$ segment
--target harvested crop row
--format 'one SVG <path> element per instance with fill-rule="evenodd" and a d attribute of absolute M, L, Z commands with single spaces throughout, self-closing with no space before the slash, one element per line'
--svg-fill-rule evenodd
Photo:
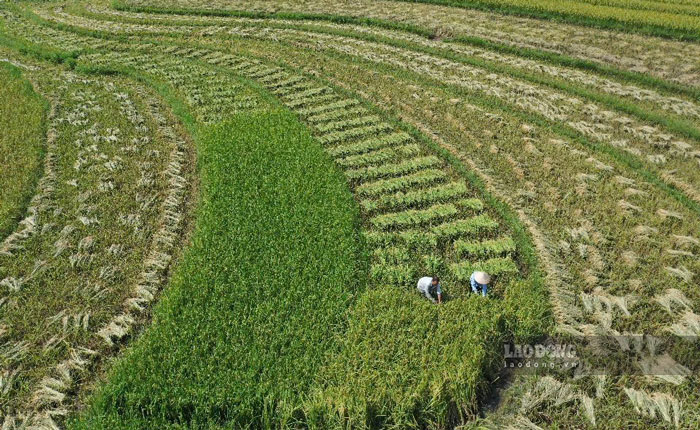
<path fill-rule="evenodd" d="M 649 74 L 695 86 L 700 85 L 700 71 L 697 66 L 686 61 L 688 55 L 698 57 L 698 47 L 681 42 L 650 38 L 636 35 L 548 22 L 545 27 L 541 21 L 517 18 L 484 12 L 417 3 L 368 0 L 341 4 L 331 0 L 303 3 L 286 4 L 281 10 L 277 3 L 249 0 L 236 2 L 236 10 L 301 13 L 364 17 L 394 22 L 396 16 L 400 16 L 402 22 L 419 26 L 450 36 L 474 37 L 515 47 L 539 49 L 605 64 L 611 64 L 621 68 Z M 126 3 L 126 7 L 160 8 L 166 12 L 171 9 L 214 10 L 231 10 L 230 2 L 202 2 L 194 0 L 131 0 Z"/>
<path fill-rule="evenodd" d="M 605 110 L 591 103 L 586 104 L 581 100 L 561 95 L 547 90 L 505 78 L 493 80 L 491 76 L 483 76 L 488 79 L 481 85 L 472 78 L 482 73 L 476 69 L 442 60 L 432 59 L 426 55 L 410 54 L 398 48 L 390 48 L 351 39 L 317 35 L 323 42 L 323 50 L 334 46 L 337 50 L 366 58 L 371 61 L 380 61 L 399 66 L 412 65 L 414 71 L 421 73 L 425 67 L 420 67 L 421 62 L 428 62 L 431 69 L 430 75 L 436 79 L 446 81 L 472 90 L 495 94 L 518 107 L 538 113 L 551 121 L 565 121 L 567 125 L 591 139 L 598 141 L 614 140 L 613 145 L 636 157 L 642 157 L 646 163 L 663 165 L 681 173 L 666 178 L 668 182 L 682 190 L 692 190 L 692 184 L 700 179 L 689 173 L 698 170 L 681 167 L 687 164 L 697 164 L 693 159 L 695 153 L 693 145 L 661 129 L 639 123 L 628 117 Z M 459 78 L 449 77 L 453 73 L 473 75 L 469 81 Z M 514 99 L 507 96 L 523 92 L 533 95 Z M 299 43 L 307 44 L 307 36 L 302 36 Z M 651 150 L 650 145 L 654 148 L 665 148 L 663 152 Z M 446 74 L 436 73 L 436 68 L 445 70 Z M 328 139 L 342 138 L 343 132 L 338 137 L 332 136 Z M 542 97 L 548 99 L 548 103 L 542 103 Z M 350 48 L 353 43 L 358 47 L 354 50 Z M 361 129 L 356 129 L 352 133 L 361 133 Z M 395 55 L 401 55 L 400 59 L 390 57 Z M 292 36 L 288 31 L 286 39 Z M 383 49 L 386 53 L 378 54 Z M 342 46 L 334 45 L 343 42 Z M 695 195 L 690 193 L 691 199 Z M 591 120 L 596 122 L 595 127 Z"/>
<path fill-rule="evenodd" d="M 621 97 L 632 103 L 643 103 L 650 108 L 659 108 L 667 112 L 696 121 L 700 116 L 700 107 L 694 100 L 665 95 L 655 90 L 616 81 L 588 71 L 556 66 L 529 59 L 450 42 L 433 40 L 408 33 L 345 24 L 321 23 L 314 21 L 296 21 L 268 19 L 263 31 L 269 36 L 276 33 L 276 38 L 282 40 L 294 35 L 295 31 L 282 37 L 279 31 L 298 29 L 305 32 L 354 33 L 360 38 L 365 37 L 383 38 L 394 43 L 406 42 L 420 47 L 478 59 L 495 65 L 495 69 L 502 69 L 503 66 L 521 70 L 526 73 L 545 74 L 554 79 L 560 79 L 609 94 Z M 255 36 L 255 29 L 244 29 L 246 25 L 260 27 L 260 21 L 241 18 L 182 16 L 170 16 L 168 20 L 162 19 L 154 29 L 160 32 L 168 28 L 176 29 L 185 22 L 192 22 L 198 25 L 215 26 L 216 30 L 205 37 L 224 37 L 244 31 L 247 36 Z M 113 10 L 89 7 L 88 11 L 80 10 L 73 11 L 78 15 L 71 15 L 57 8 L 49 12 L 39 11 L 40 15 L 47 19 L 102 31 L 110 31 L 98 21 L 93 21 L 85 15 L 109 22 L 114 19 Z M 150 20 L 154 15 L 134 14 L 122 12 L 118 18 L 140 21 Z M 139 30 L 123 28 L 120 32 L 133 33 Z"/>

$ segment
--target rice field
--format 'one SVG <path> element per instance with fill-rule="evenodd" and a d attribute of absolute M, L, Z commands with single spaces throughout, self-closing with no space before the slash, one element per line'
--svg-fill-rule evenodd
<path fill-rule="evenodd" d="M 530 428 L 697 428 L 700 424 L 699 360 L 700 312 L 700 62 L 698 6 L 688 1 L 385 1 L 296 1 L 103 0 L 0 3 L 0 123 L 0 420 L 3 429 L 266 428 Z M 504 369 L 504 343 L 575 343 L 583 368 L 524 371 Z M 435 274 L 441 278 L 445 303 L 435 306 L 414 291 L 418 278 Z M 495 277 L 486 298 L 471 293 L 470 275 L 478 269 Z"/>

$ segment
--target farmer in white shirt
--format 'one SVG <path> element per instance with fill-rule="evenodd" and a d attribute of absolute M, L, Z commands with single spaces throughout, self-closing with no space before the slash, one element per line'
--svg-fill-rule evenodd
<path fill-rule="evenodd" d="M 417 289 L 428 298 L 431 302 L 440 304 L 442 301 L 442 295 L 440 281 L 438 277 L 423 277 L 418 280 Z M 437 301 L 435 298 L 436 295 Z"/>

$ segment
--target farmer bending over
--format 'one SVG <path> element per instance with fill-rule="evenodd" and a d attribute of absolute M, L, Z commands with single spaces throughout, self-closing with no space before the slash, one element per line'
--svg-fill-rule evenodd
<path fill-rule="evenodd" d="M 431 302 L 440 304 L 442 301 L 442 297 L 440 281 L 438 277 L 423 277 L 418 280 L 417 289 L 427 297 Z M 437 297 L 437 302 L 435 298 L 435 297 Z"/>
<path fill-rule="evenodd" d="M 481 292 L 482 296 L 487 296 L 488 285 L 491 280 L 491 276 L 484 272 L 478 271 L 474 271 L 470 278 L 470 282 L 472 291 L 477 294 Z"/>

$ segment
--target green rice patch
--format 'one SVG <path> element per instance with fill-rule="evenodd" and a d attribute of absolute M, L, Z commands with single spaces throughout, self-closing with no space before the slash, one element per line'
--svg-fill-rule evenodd
<path fill-rule="evenodd" d="M 0 61 L 0 131 L 0 239 L 4 238 L 17 227 L 35 190 L 38 179 L 42 171 L 41 162 L 44 149 L 45 134 L 43 122 L 47 105 L 39 95 L 34 92 L 30 83 L 24 79 L 18 69 Z"/>
<path fill-rule="evenodd" d="M 364 288 L 367 270 L 358 228 L 359 215 L 344 178 L 307 131 L 288 111 L 242 115 L 200 133 L 199 159 L 202 182 L 202 196 L 192 243 L 154 313 L 153 324 L 111 371 L 107 382 L 97 393 L 87 411 L 68 427 L 76 429 L 193 428 L 261 428 L 289 426 L 299 418 L 308 388 L 331 352 L 337 350 L 347 319 L 347 311 L 355 295 Z"/>

